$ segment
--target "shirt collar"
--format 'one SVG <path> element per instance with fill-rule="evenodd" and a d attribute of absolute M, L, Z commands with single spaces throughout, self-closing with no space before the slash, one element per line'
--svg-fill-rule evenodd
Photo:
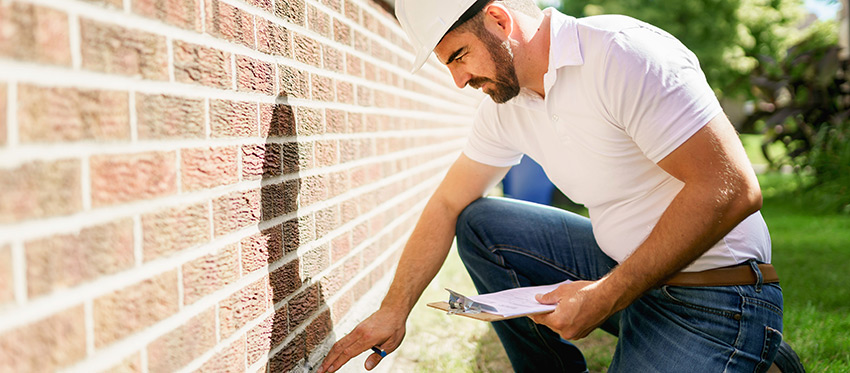
<path fill-rule="evenodd" d="M 584 61 L 581 51 L 581 47 L 578 32 L 577 21 L 574 17 L 568 16 L 553 8 L 548 8 L 543 11 L 550 15 L 550 37 L 549 60 L 548 70 L 544 77 L 544 88 L 547 93 L 554 83 L 557 75 L 556 69 L 566 66 L 575 66 L 582 65 Z"/>

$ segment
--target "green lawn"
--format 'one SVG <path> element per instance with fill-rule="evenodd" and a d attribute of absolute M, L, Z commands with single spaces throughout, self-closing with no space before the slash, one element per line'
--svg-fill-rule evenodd
<path fill-rule="evenodd" d="M 794 175 L 767 174 L 759 176 L 766 198 L 762 211 L 771 233 L 773 249 L 773 261 L 780 275 L 785 298 L 785 339 L 796 349 L 808 372 L 850 372 L 850 284 L 843 269 L 850 263 L 850 215 L 816 214 L 808 211 L 789 194 L 800 182 Z M 510 365 L 494 333 L 485 323 L 461 317 L 450 317 L 441 312 L 426 307 L 424 303 L 446 299 L 448 294 L 442 288 L 448 287 L 466 294 L 474 294 L 474 288 L 454 250 L 443 269 L 427 290 L 411 316 L 407 337 L 400 350 L 393 371 L 505 372 L 510 370 Z M 601 331 L 597 331 L 577 343 L 586 354 L 591 372 L 605 372 L 617 340 Z"/>

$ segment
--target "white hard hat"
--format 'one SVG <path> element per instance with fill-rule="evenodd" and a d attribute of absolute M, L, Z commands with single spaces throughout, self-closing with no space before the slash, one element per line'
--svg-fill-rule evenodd
<path fill-rule="evenodd" d="M 435 47 L 459 19 L 474 15 L 465 13 L 479 7 L 483 7 L 489 1 L 475 0 L 396 0 L 395 5 L 396 16 L 414 48 L 416 56 L 411 72 L 416 72 L 426 61 Z"/>

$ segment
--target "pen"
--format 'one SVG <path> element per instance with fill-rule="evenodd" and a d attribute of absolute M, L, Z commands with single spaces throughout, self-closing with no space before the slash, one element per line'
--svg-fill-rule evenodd
<path fill-rule="evenodd" d="M 382 358 L 387 356 L 387 352 L 381 349 L 376 346 L 371 347 L 371 349 L 373 352 L 381 356 Z"/>

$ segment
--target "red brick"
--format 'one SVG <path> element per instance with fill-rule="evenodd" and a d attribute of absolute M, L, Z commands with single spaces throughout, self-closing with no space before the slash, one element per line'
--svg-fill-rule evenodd
<path fill-rule="evenodd" d="M 296 124 L 297 128 L 296 133 L 300 136 L 309 136 L 323 134 L 325 131 L 323 110 L 304 107 L 298 107 L 296 110 Z"/>
<path fill-rule="evenodd" d="M 335 165 L 339 163 L 339 140 L 323 140 L 315 142 L 315 152 L 316 162 L 318 167 L 325 167 Z"/>
<path fill-rule="evenodd" d="M 208 360 L 198 371 L 202 373 L 207 372 L 215 373 L 222 372 L 240 372 L 245 370 L 246 362 L 246 337 L 242 336 L 229 346 Z M 250 361 L 248 365 L 253 364 Z"/>
<path fill-rule="evenodd" d="M 82 18 L 80 22 L 82 61 L 82 68 L 106 73 L 117 74 L 154 80 L 168 80 L 168 57 L 166 41 L 165 37 L 137 30 L 129 29 L 119 25 L 109 24 Z"/>
<path fill-rule="evenodd" d="M 329 251 L 328 244 L 324 244 L 311 250 L 304 254 L 301 258 L 302 272 L 304 278 L 317 278 L 320 272 L 328 268 L 329 264 Z"/>
<path fill-rule="evenodd" d="M 303 207 L 309 206 L 327 199 L 327 190 L 324 175 L 315 175 L 304 178 L 300 184 L 299 199 L 299 205 Z"/>
<path fill-rule="evenodd" d="M 211 137 L 250 137 L 257 136 L 258 131 L 257 120 L 257 104 L 253 103 L 236 101 L 222 100 L 210 100 L 210 115 Z"/>
<path fill-rule="evenodd" d="M 7 140 L 7 101 L 7 85 L 4 83 L 0 83 L 0 146 L 5 145 Z"/>
<path fill-rule="evenodd" d="M 356 23 L 361 23 L 360 15 L 361 11 L 359 5 L 355 4 L 354 0 L 345 0 L 344 6 L 345 16 Z"/>
<path fill-rule="evenodd" d="M 323 312 L 307 326 L 305 331 L 306 337 L 306 346 L 308 354 L 312 353 L 330 334 L 333 328 L 330 313 L 330 311 Z"/>
<path fill-rule="evenodd" d="M 320 35 L 326 37 L 331 37 L 331 21 L 330 16 L 326 13 L 311 5 L 307 5 L 307 20 L 309 28 Z"/>
<path fill-rule="evenodd" d="M 311 85 L 312 99 L 320 101 L 331 102 L 334 100 L 334 82 L 332 78 L 318 75 L 314 74 L 311 74 Z"/>
<path fill-rule="evenodd" d="M 322 0 L 321 3 L 327 6 L 337 12 L 342 12 L 342 1 L 340 0 Z"/>
<path fill-rule="evenodd" d="M 275 76 L 273 66 L 269 63 L 242 56 L 237 56 L 236 60 L 237 68 L 237 86 L 240 91 L 245 91 L 261 93 L 269 95 L 273 94 Z"/>
<path fill-rule="evenodd" d="M 354 277 L 357 274 L 346 274 L 341 268 L 337 268 L 321 278 L 320 283 L 320 290 L 322 295 L 326 297 L 331 297 L 339 291 L 344 284 L 346 279 Z"/>
<path fill-rule="evenodd" d="M 221 338 L 227 338 L 239 329 L 250 322 L 258 318 L 269 309 L 270 303 L 267 297 L 268 289 L 268 278 L 265 277 L 257 281 L 238 291 L 231 296 L 219 303 L 219 322 Z"/>
<path fill-rule="evenodd" d="M 300 274 L 299 259 L 294 259 L 269 274 L 269 279 L 272 291 L 272 299 L 274 303 L 278 303 L 290 295 L 302 285 Z"/>
<path fill-rule="evenodd" d="M 185 42 L 178 40 L 173 41 L 174 65 L 174 75 L 176 81 L 184 83 L 192 83 L 199 84 L 216 88 L 232 88 L 232 83 L 231 58 L 230 54 L 213 48 L 201 46 Z"/>
<path fill-rule="evenodd" d="M 354 104 L 354 87 L 352 83 L 341 81 L 337 81 L 336 91 L 337 93 L 337 102 L 348 104 Z"/>
<path fill-rule="evenodd" d="M 274 316 L 268 318 L 247 332 L 247 365 L 252 365 L 262 358 L 267 356 L 272 347 L 271 342 Z M 242 369 L 232 370 L 230 371 L 241 371 Z"/>
<path fill-rule="evenodd" d="M 275 14 L 279 17 L 296 24 L 302 26 L 305 24 L 305 0 L 288 0 L 286 1 L 275 1 L 276 7 Z"/>
<path fill-rule="evenodd" d="M 331 263 L 335 263 L 340 260 L 344 257 L 350 252 L 352 247 L 351 242 L 351 238 L 350 234 L 346 233 L 339 236 L 335 238 L 331 241 Z"/>
<path fill-rule="evenodd" d="M 0 32 L 0 56 L 9 57 L 14 59 L 41 63 L 71 66 L 71 61 L 68 16 L 63 12 L 39 6 L 17 2 L 2 2 L 0 6 Z"/>
<path fill-rule="evenodd" d="M 132 220 L 127 219 L 84 229 L 77 234 L 69 235 L 59 235 L 25 243 L 27 269 L 27 281 L 29 297 L 34 298 L 54 291 L 72 287 L 108 274 L 112 274 L 131 267 L 134 263 L 134 237 Z"/>
<path fill-rule="evenodd" d="M 204 311 L 176 329 L 162 336 L 150 344 L 147 349 L 148 353 L 149 371 L 153 373 L 160 372 L 172 372 L 184 366 L 216 345 L 215 308 Z"/>
<path fill-rule="evenodd" d="M 216 237 L 259 223 L 261 216 L 261 202 L 259 190 L 249 190 L 245 191 L 237 191 L 213 200 L 214 224 L 214 231 Z"/>
<path fill-rule="evenodd" d="M 60 160 L 48 162 L 37 161 L 25 164 L 15 169 L 0 169 L 0 202 L 0 223 L 5 223 L 21 221 L 28 219 L 64 215 L 82 210 L 81 177 L 81 168 L 79 160 Z"/>
<path fill-rule="evenodd" d="M 133 3 L 133 12 L 146 17 L 160 20 L 172 25 L 183 28 L 196 31 L 201 31 L 200 0 L 135 0 Z"/>
<path fill-rule="evenodd" d="M 223 185 L 235 183 L 239 179 L 238 170 L 238 148 L 234 146 L 227 147 L 186 149 L 180 150 L 181 176 L 183 191 L 192 191 L 212 188 Z"/>
<path fill-rule="evenodd" d="M 86 140 L 130 140 L 128 93 L 124 92 L 108 91 L 82 90 L 74 88 L 42 87 L 21 84 L 18 88 L 18 119 L 21 143 L 44 142 L 64 142 Z"/>
<path fill-rule="evenodd" d="M 311 167 L 309 163 L 312 161 L 312 143 L 307 143 L 289 142 L 282 145 L 282 166 L 284 175 L 297 172 L 303 168 L 306 169 Z"/>
<path fill-rule="evenodd" d="M 284 27 L 262 18 L 257 18 L 257 49 L 262 52 L 275 55 L 287 57 L 288 58 L 292 56 L 291 39 L 290 31 Z"/>
<path fill-rule="evenodd" d="M 274 143 L 266 143 L 264 144 L 258 144 L 246 145 L 242 147 L 242 161 L 243 179 L 269 178 L 281 175 L 281 145 Z"/>
<path fill-rule="evenodd" d="M 142 368 L 141 355 L 137 352 L 124 359 L 123 361 L 109 368 L 107 371 L 111 373 L 141 373 L 143 372 Z"/>
<path fill-rule="evenodd" d="M 333 19 L 333 24 L 334 40 L 339 43 L 349 46 L 351 46 L 352 42 L 351 33 L 351 28 L 347 24 L 336 18 Z"/>
<path fill-rule="evenodd" d="M 191 99 L 177 96 L 136 94 L 136 109 L 138 121 L 139 139 L 189 138 L 202 138 L 205 134 L 204 115 L 205 110 L 203 101 L 198 99 Z"/>
<path fill-rule="evenodd" d="M 210 241 L 210 221 L 207 202 L 190 205 L 174 207 L 142 215 L 141 219 L 143 239 L 142 243 L 144 261 L 148 261 L 170 255 L 180 251 Z"/>
<path fill-rule="evenodd" d="M 105 5 L 112 8 L 123 9 L 123 0 L 84 0 L 90 3 L 93 3 Z"/>
<path fill-rule="evenodd" d="M 354 302 L 353 299 L 353 293 L 350 291 L 337 297 L 336 301 L 330 306 L 332 315 L 331 314 L 333 322 L 338 322 L 343 319 L 343 318 L 351 308 Z"/>
<path fill-rule="evenodd" d="M 337 49 L 327 46 L 323 46 L 323 64 L 326 69 L 337 72 L 342 73 L 345 68 L 345 65 L 343 57 L 343 52 Z"/>
<path fill-rule="evenodd" d="M 319 289 L 318 285 L 313 285 L 301 293 L 290 299 L 288 303 L 289 315 L 289 327 L 291 331 L 298 327 L 308 319 L 318 310 L 320 300 Z"/>
<path fill-rule="evenodd" d="M 170 271 L 132 285 L 94 300 L 93 312 L 94 316 L 94 332 L 95 346 L 99 348 L 110 344 L 145 328 L 174 314 L 178 311 L 178 284 L 176 271 Z"/>
<path fill-rule="evenodd" d="M 3 370 L 9 372 L 40 372 L 60 370 L 86 357 L 86 341 L 84 306 L 80 305 L 66 310 L 60 310 L 56 313 L 48 317 L 24 326 L 11 330 L 0 335 L 0 360 Z"/>
<path fill-rule="evenodd" d="M 182 265 L 182 274 L 184 290 L 183 297 L 183 303 L 187 305 L 191 304 L 204 297 L 214 292 L 219 290 L 240 278 L 238 264 L 239 266 L 238 246 L 235 244 L 231 244 L 220 249 L 216 252 L 209 254 Z"/>
<path fill-rule="evenodd" d="M 2 245 L 0 248 L 0 310 L 4 304 L 14 301 L 13 262 L 11 248 L 9 245 Z"/>
<path fill-rule="evenodd" d="M 176 193 L 177 189 L 176 180 L 176 156 L 174 152 L 152 152 L 148 153 L 113 155 L 101 155 L 92 157 L 90 161 L 91 177 L 92 203 L 97 207 L 119 203 L 164 196 Z"/>
<path fill-rule="evenodd" d="M 298 98 L 309 98 L 309 74 L 306 72 L 290 66 L 279 65 L 279 94 L 283 96 Z"/>
<path fill-rule="evenodd" d="M 268 12 L 273 12 L 274 10 L 272 0 L 245 0 L 249 3 L 255 6 L 263 9 L 267 11 Z"/>
<path fill-rule="evenodd" d="M 294 56 L 297 61 L 320 68 L 322 63 L 321 54 L 321 44 L 317 41 L 307 36 L 299 34 L 295 34 L 294 39 Z"/>
<path fill-rule="evenodd" d="M 285 372 L 292 371 L 302 363 L 306 357 L 306 339 L 303 333 L 298 335 L 276 354 L 269 359 L 269 370 L 272 372 Z"/>
<path fill-rule="evenodd" d="M 296 132 L 295 117 L 294 111 L 291 106 L 284 104 L 276 104 L 272 106 L 270 105 L 265 106 L 263 111 L 261 120 L 264 128 L 265 137 L 279 137 L 294 136 Z"/>
<path fill-rule="evenodd" d="M 206 24 L 206 32 L 213 36 L 223 38 L 229 41 L 251 47 L 255 45 L 254 38 L 253 17 L 248 13 L 218 0 L 204 0 L 205 4 Z"/>
<path fill-rule="evenodd" d="M 288 314 L 288 309 L 286 304 L 282 304 L 282 307 L 276 311 L 273 317 L 273 324 L 271 328 L 271 347 L 276 348 L 282 344 L 292 330 L 289 329 Z"/>
<path fill-rule="evenodd" d="M 242 268 L 243 274 L 247 274 L 256 270 L 267 267 L 283 257 L 282 236 L 282 232 L 280 226 L 276 226 L 265 230 L 259 233 L 246 238 L 241 241 L 242 263 Z"/>

